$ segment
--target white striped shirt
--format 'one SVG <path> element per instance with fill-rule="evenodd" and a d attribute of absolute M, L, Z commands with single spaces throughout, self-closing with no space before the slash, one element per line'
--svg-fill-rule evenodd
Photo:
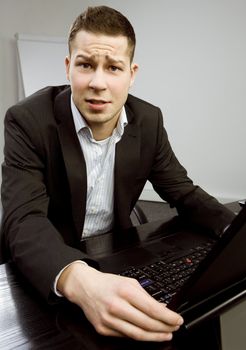
<path fill-rule="evenodd" d="M 115 153 L 115 146 L 117 142 L 119 142 L 124 132 L 124 128 L 127 124 L 127 119 L 124 107 L 123 108 L 116 127 L 110 137 L 101 141 L 97 141 L 93 138 L 93 134 L 86 121 L 82 116 L 75 105 L 71 95 L 71 108 L 75 127 L 81 147 L 83 153 L 85 158 L 87 174 L 87 195 L 86 212 L 84 226 L 81 236 L 82 239 L 89 237 L 93 235 L 107 232 L 111 230 L 113 226 L 114 214 L 114 175 Z"/>

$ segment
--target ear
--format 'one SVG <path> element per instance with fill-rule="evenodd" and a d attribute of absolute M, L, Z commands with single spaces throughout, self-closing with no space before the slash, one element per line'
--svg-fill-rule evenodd
<path fill-rule="evenodd" d="M 131 76 L 130 87 L 132 86 L 135 80 L 136 74 L 138 70 L 139 67 L 136 63 L 132 63 L 131 66 Z"/>
<path fill-rule="evenodd" d="M 70 67 L 70 57 L 68 56 L 66 56 L 65 61 L 66 75 L 67 80 L 70 81 L 69 73 Z"/>

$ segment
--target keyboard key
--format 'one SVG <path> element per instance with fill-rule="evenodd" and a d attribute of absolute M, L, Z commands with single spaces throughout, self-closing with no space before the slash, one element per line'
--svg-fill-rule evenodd
<path fill-rule="evenodd" d="M 143 278 L 144 279 L 140 279 L 139 282 L 143 288 L 147 288 L 146 287 L 151 285 L 152 283 L 153 285 L 153 281 L 151 279 Z"/>
<path fill-rule="evenodd" d="M 127 271 L 123 271 L 120 275 L 130 277 L 137 279 L 143 288 L 158 301 L 168 304 L 172 297 L 182 286 L 194 271 L 201 260 L 205 257 L 213 245 L 210 243 L 203 246 L 200 245 L 193 249 L 189 249 L 189 253 L 185 252 L 182 257 L 180 251 L 178 257 L 176 254 L 176 259 L 173 258 L 175 254 L 166 256 L 162 260 L 139 268 L 133 267 L 129 268 Z"/>

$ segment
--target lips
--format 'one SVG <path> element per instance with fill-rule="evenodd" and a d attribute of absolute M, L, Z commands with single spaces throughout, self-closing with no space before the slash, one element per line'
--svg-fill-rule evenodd
<path fill-rule="evenodd" d="M 104 111 L 110 103 L 111 102 L 103 99 L 95 99 L 91 98 L 93 99 L 86 99 L 86 103 L 87 103 L 90 110 L 93 111 L 97 112 Z"/>
<path fill-rule="evenodd" d="M 86 99 L 86 103 L 87 102 L 91 104 L 100 105 L 104 104 L 109 103 L 108 101 L 96 99 Z"/>

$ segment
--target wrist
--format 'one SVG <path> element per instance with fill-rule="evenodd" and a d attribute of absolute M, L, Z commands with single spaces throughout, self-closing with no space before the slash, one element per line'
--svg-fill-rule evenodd
<path fill-rule="evenodd" d="M 84 268 L 89 267 L 84 261 L 78 260 L 73 262 L 64 268 L 59 275 L 56 282 L 56 289 L 58 293 L 59 294 L 63 296 L 64 296 L 70 300 L 72 296 L 69 296 L 72 294 L 76 280 L 78 275 L 80 275 Z"/>

